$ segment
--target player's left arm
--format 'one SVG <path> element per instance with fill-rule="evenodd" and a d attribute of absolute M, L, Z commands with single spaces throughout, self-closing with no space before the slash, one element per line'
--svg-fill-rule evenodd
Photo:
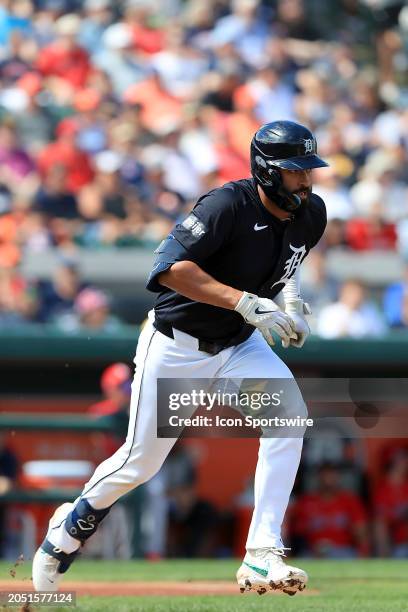
<path fill-rule="evenodd" d="M 291 317 L 295 324 L 296 339 L 291 338 L 289 342 L 282 341 L 283 348 L 286 348 L 290 345 L 299 348 L 303 346 L 311 332 L 306 316 L 312 314 L 311 307 L 301 298 L 300 279 L 300 265 L 286 284 L 279 296 L 280 308 L 286 312 Z M 318 243 L 322 236 L 326 227 L 327 221 L 326 207 L 324 201 L 317 194 L 312 194 L 310 205 L 310 213 L 312 220 L 313 235 L 311 247 L 314 247 Z M 275 301 L 279 303 L 275 296 Z"/>

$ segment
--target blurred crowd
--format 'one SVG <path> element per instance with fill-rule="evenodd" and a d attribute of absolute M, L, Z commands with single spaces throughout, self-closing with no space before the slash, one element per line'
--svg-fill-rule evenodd
<path fill-rule="evenodd" d="M 408 558 L 408 524 L 407 520 L 408 504 L 408 448 L 406 444 L 399 445 L 394 442 L 390 447 L 383 446 L 383 457 L 379 472 L 374 479 L 368 479 L 365 471 L 355 462 L 325 460 L 311 466 L 305 461 L 298 474 L 295 494 L 290 502 L 284 528 L 286 541 L 290 545 L 293 555 L 335 559 L 346 559 L 370 556 Z M 252 508 L 252 494 L 247 493 L 245 503 L 241 502 L 237 515 L 246 525 L 250 519 Z"/>
<path fill-rule="evenodd" d="M 29 283 L 19 272 L 19 265 L 32 255 L 54 248 L 67 257 L 81 249 L 156 245 L 203 192 L 222 183 L 249 176 L 249 141 L 260 124 L 280 118 L 298 120 L 316 131 L 320 154 L 330 162 L 330 168 L 315 170 L 315 191 L 327 201 L 329 224 L 314 267 L 317 284 L 329 299 L 318 307 L 333 308 L 322 315 L 318 332 L 326 336 L 325 320 L 335 313 L 339 321 L 338 335 L 354 335 L 361 319 L 368 329 L 359 335 L 382 335 L 388 326 L 407 326 L 408 318 L 407 280 L 388 290 L 377 312 L 357 280 L 338 288 L 325 276 L 324 257 L 334 250 L 350 252 L 390 251 L 408 258 L 408 8 L 403 1 L 387 0 L 217 0 L 0 0 L 0 287 L 0 325 L 22 321 L 51 322 L 48 290 L 40 283 Z M 61 300 L 71 303 L 60 324 L 67 329 L 79 328 L 92 304 L 109 311 L 108 297 L 94 287 L 84 287 Z M 106 328 L 114 329 L 115 320 L 108 311 Z"/>

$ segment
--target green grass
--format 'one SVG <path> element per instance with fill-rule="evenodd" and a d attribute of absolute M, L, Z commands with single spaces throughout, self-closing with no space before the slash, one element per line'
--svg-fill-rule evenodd
<path fill-rule="evenodd" d="M 408 561 L 383 560 L 333 561 L 302 560 L 299 564 L 310 574 L 309 588 L 319 592 L 306 596 L 298 595 L 294 597 L 266 595 L 260 597 L 254 594 L 238 596 L 176 597 L 153 596 L 149 597 L 81 597 L 78 602 L 79 611 L 100 612 L 110 611 L 121 612 L 249 612 L 283 611 L 308 612 L 312 610 L 322 612 L 396 612 L 408 610 Z M 224 580 L 233 581 L 238 562 L 229 560 L 215 561 L 165 561 L 157 563 L 149 563 L 141 561 L 128 562 L 88 561 L 77 561 L 69 571 L 69 580 L 109 581 L 166 580 L 186 581 L 197 580 Z M 30 566 L 27 562 L 16 568 L 16 579 L 27 579 L 30 575 Z M 0 579 L 9 579 L 10 563 L 0 562 Z M 66 611 L 70 608 L 59 608 Z"/>

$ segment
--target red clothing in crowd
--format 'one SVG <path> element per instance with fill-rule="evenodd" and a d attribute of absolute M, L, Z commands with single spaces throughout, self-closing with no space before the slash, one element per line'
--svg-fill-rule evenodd
<path fill-rule="evenodd" d="M 130 86 L 125 93 L 124 98 L 125 102 L 132 104 L 138 104 L 141 106 L 140 119 L 142 124 L 145 128 L 154 132 L 158 129 L 172 123 L 176 123 L 182 120 L 182 103 L 171 95 L 159 85 L 157 79 L 150 79 L 150 78 Z"/>
<path fill-rule="evenodd" d="M 374 497 L 374 502 L 376 515 L 386 523 L 390 531 L 391 538 L 394 545 L 408 543 L 408 483 L 398 484 L 385 480 L 378 485 Z"/>
<path fill-rule="evenodd" d="M 395 226 L 390 223 L 378 223 L 374 222 L 369 219 L 352 219 L 347 223 L 346 232 L 347 242 L 352 249 L 361 251 L 366 250 L 395 250 L 397 237 Z"/>
<path fill-rule="evenodd" d="M 155 29 L 149 28 L 143 25 L 135 23 L 131 25 L 135 48 L 144 52 L 147 54 L 154 54 L 162 51 L 165 46 L 165 35 L 164 31 L 156 28 Z"/>
<path fill-rule="evenodd" d="M 354 493 L 346 491 L 339 491 L 328 499 L 317 493 L 302 495 L 295 503 L 291 515 L 293 519 L 293 531 L 298 535 L 305 537 L 309 548 L 313 551 L 318 552 L 320 546 L 327 545 L 346 547 L 352 547 L 356 545 L 353 535 L 353 529 L 366 523 L 366 513 L 360 500 Z"/>
<path fill-rule="evenodd" d="M 50 169 L 56 164 L 62 164 L 66 169 L 66 189 L 74 193 L 93 180 L 94 174 L 92 167 L 87 154 L 79 150 L 75 146 L 68 142 L 60 140 L 49 144 L 42 150 L 37 160 L 39 170 L 44 180 Z"/>
<path fill-rule="evenodd" d="M 53 43 L 48 46 L 40 49 L 37 64 L 37 69 L 45 76 L 57 76 L 69 82 L 76 89 L 84 87 L 92 68 L 88 54 L 85 50 L 78 46 L 71 49 L 67 49 L 56 43 Z"/>

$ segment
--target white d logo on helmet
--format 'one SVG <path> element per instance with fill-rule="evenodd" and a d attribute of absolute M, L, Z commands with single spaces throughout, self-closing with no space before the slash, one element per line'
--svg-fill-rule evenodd
<path fill-rule="evenodd" d="M 314 151 L 314 143 L 313 139 L 303 139 L 305 148 L 305 154 L 313 153 Z"/>

